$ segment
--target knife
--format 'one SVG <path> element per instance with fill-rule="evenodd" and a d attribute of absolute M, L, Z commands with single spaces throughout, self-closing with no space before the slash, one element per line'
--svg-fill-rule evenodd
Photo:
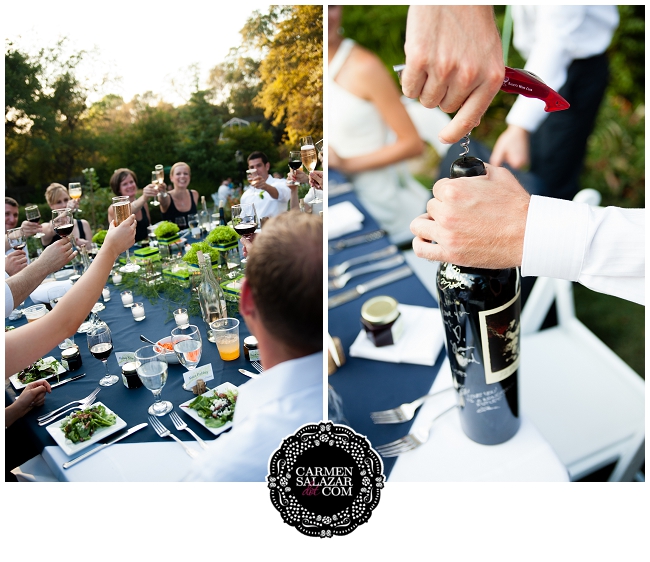
<path fill-rule="evenodd" d="M 357 285 L 356 287 L 328 299 L 328 310 L 355 299 L 367 292 L 374 289 L 394 282 L 409 276 L 413 273 L 408 264 L 388 273 L 375 278 L 365 283 Z"/>
<path fill-rule="evenodd" d="M 365 243 L 380 239 L 387 234 L 384 230 L 379 229 L 379 230 L 372 231 L 367 233 L 353 236 L 333 243 L 328 245 L 328 250 L 331 255 L 343 249 Z"/>
<path fill-rule="evenodd" d="M 57 383 L 51 385 L 51 388 L 55 388 L 68 383 L 69 382 L 79 379 L 85 376 L 85 373 L 78 375 L 64 380 Z"/>
<path fill-rule="evenodd" d="M 105 448 L 117 442 L 142 429 L 148 425 L 148 423 L 142 423 L 131 428 L 127 431 L 113 438 L 107 442 L 101 444 L 97 447 L 88 452 L 81 455 L 70 461 L 63 463 L 62 467 L 66 469 Z"/>
<path fill-rule="evenodd" d="M 259 378 L 260 376 L 260 375 L 246 370 L 244 369 L 239 369 L 239 372 L 251 378 Z"/>

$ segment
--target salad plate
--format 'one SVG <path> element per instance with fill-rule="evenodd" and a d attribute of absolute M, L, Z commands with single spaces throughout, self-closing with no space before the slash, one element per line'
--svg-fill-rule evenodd
<path fill-rule="evenodd" d="M 206 420 L 200 416 L 197 410 L 189 407 L 189 404 L 194 401 L 197 397 L 195 397 L 181 404 L 180 405 L 181 411 L 187 414 L 213 434 L 218 435 L 226 431 L 232 427 L 233 422 L 229 421 L 217 428 L 209 427 L 206 424 Z M 212 389 L 201 395 L 203 397 L 207 397 L 209 398 L 217 394 L 229 391 L 233 392 L 237 395 L 238 391 L 236 386 L 228 382 L 226 382 Z"/>
<path fill-rule="evenodd" d="M 45 427 L 45 428 L 55 441 L 68 456 L 72 456 L 98 442 L 104 438 L 113 434 L 121 430 L 126 427 L 127 423 L 105 405 L 100 402 L 95 402 L 90 408 L 99 405 L 103 405 L 107 414 L 114 414 L 116 417 L 115 423 L 108 427 L 102 427 L 96 430 L 90 438 L 82 442 L 74 443 L 70 440 L 66 438 L 65 434 L 61 428 L 64 422 L 68 420 L 69 416 L 65 418 L 56 420 Z"/>
<path fill-rule="evenodd" d="M 68 372 L 66 370 L 56 358 L 51 356 L 49 356 L 38 360 L 48 364 L 56 360 L 58 365 L 57 370 L 58 371 L 36 380 L 46 380 L 59 375 L 63 373 Z M 10 381 L 16 390 L 20 390 L 26 387 L 30 383 L 25 383 L 21 382 L 18 378 L 19 372 L 10 377 Z"/>

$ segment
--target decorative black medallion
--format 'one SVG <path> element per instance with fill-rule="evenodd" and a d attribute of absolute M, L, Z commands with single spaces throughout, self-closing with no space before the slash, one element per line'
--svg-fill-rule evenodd
<path fill-rule="evenodd" d="M 349 534 L 360 525 L 368 521 L 380 498 L 380 491 L 384 485 L 383 465 L 380 458 L 371 447 L 369 441 L 346 426 L 338 425 L 327 420 L 316 424 L 304 425 L 294 434 L 284 439 L 279 449 L 274 452 L 269 463 L 269 474 L 267 478 L 272 503 L 282 516 L 284 521 L 306 535 L 322 538 Z"/>

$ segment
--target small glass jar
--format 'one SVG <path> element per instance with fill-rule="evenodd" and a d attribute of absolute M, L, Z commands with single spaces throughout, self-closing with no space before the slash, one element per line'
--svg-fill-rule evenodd
<path fill-rule="evenodd" d="M 122 380 L 125 387 L 129 389 L 135 389 L 143 386 L 142 382 L 137 373 L 137 362 L 127 362 L 122 367 Z"/>
<path fill-rule="evenodd" d="M 74 371 L 78 369 L 82 366 L 82 359 L 79 348 L 75 345 L 67 348 L 61 351 L 61 362 L 64 367 L 69 371 Z"/>
<path fill-rule="evenodd" d="M 396 344 L 403 332 L 403 323 L 401 320 L 401 314 L 398 309 L 398 302 L 393 298 L 389 296 L 379 296 L 367 300 L 363 305 L 361 311 L 361 322 L 368 337 L 376 347 L 381 347 Z"/>
<path fill-rule="evenodd" d="M 243 346 L 244 354 L 247 361 L 260 361 L 260 355 L 258 347 L 258 341 L 255 336 L 249 336 L 244 339 Z"/>

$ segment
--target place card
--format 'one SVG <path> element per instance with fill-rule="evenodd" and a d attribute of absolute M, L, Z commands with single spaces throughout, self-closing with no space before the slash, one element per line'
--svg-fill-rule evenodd
<path fill-rule="evenodd" d="M 192 369 L 188 371 L 183 374 L 184 382 L 183 386 L 185 390 L 191 390 L 196 384 L 196 380 L 202 379 L 206 382 L 214 379 L 213 371 L 211 363 L 203 366 Z"/>
<path fill-rule="evenodd" d="M 129 362 L 136 362 L 135 352 L 115 352 L 115 356 L 120 367 Z"/>

